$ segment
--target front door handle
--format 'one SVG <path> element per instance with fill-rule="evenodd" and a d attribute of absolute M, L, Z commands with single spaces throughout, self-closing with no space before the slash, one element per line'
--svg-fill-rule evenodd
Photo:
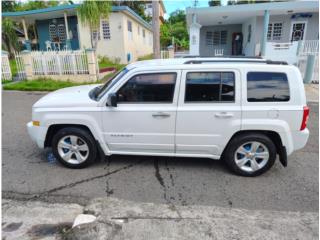
<path fill-rule="evenodd" d="M 220 118 L 230 118 L 234 116 L 234 114 L 227 112 L 218 112 L 220 113 L 216 113 L 215 116 L 215 117 Z"/>
<path fill-rule="evenodd" d="M 151 115 L 155 118 L 160 117 L 161 118 L 165 118 L 170 117 L 170 114 L 162 112 L 158 112 Z"/>

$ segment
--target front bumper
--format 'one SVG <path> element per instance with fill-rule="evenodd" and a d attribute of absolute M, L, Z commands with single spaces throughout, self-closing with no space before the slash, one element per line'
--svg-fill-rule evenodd
<path fill-rule="evenodd" d="M 39 148 L 44 148 L 44 144 L 47 131 L 47 129 L 46 127 L 38 126 L 33 126 L 32 121 L 27 123 L 27 130 L 30 137 L 34 142 L 36 142 Z"/>

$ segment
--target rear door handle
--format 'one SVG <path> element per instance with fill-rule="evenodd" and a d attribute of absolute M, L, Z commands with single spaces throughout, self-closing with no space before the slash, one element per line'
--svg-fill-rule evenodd
<path fill-rule="evenodd" d="M 170 117 L 170 114 L 162 112 L 158 112 L 151 115 L 155 118 L 159 117 L 160 118 L 165 118 Z"/>
<path fill-rule="evenodd" d="M 233 113 L 225 112 L 218 112 L 220 113 L 216 113 L 215 116 L 215 117 L 220 118 L 230 118 L 234 116 L 234 114 Z"/>

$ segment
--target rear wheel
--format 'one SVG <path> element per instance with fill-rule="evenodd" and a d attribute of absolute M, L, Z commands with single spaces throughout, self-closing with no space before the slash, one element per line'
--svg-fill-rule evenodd
<path fill-rule="evenodd" d="M 70 168 L 83 168 L 87 166 L 95 160 L 97 152 L 97 149 L 94 143 L 94 140 L 90 133 L 82 129 L 73 127 L 69 127 L 60 130 L 55 134 L 52 141 L 52 145 L 53 153 L 60 163 Z"/>
<path fill-rule="evenodd" d="M 224 153 L 224 159 L 231 170 L 237 174 L 243 176 L 257 176 L 262 174 L 271 168 L 275 161 L 276 157 L 276 148 L 274 144 L 271 139 L 266 136 L 262 134 L 257 134 L 251 133 L 249 134 L 236 136 L 236 137 L 232 139 Z"/>

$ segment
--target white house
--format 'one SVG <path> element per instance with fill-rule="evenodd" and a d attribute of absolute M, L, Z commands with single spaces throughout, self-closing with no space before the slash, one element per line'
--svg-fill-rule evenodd
<path fill-rule="evenodd" d="M 151 25 L 145 21 L 131 9 L 126 6 L 113 6 L 112 11 L 108 19 L 101 19 L 100 29 L 96 29 L 91 32 L 88 26 L 84 25 L 79 19 L 77 15 L 77 8 L 80 4 L 72 4 L 70 5 L 60 5 L 53 7 L 43 9 L 15 12 L 3 12 L 1 17 L 9 18 L 14 21 L 22 23 L 24 30 L 24 41 L 26 50 L 39 50 L 43 51 L 52 50 L 61 50 L 65 49 L 74 50 L 92 48 L 91 39 L 91 34 L 97 34 L 99 38 L 96 51 L 98 56 L 106 56 L 112 59 L 120 60 L 121 63 L 128 63 L 137 60 L 138 57 L 153 53 L 153 31 Z M 35 39 L 30 39 L 27 31 L 28 25 L 33 25 Z"/>
<path fill-rule="evenodd" d="M 290 1 L 288 2 L 277 2 L 250 4 L 233 5 L 212 7 L 192 8 L 187 8 L 187 23 L 190 36 L 190 55 L 210 56 L 233 55 L 258 56 L 269 57 L 270 54 L 276 60 L 288 60 L 290 63 L 290 54 L 295 56 L 298 46 L 298 40 L 307 41 L 313 50 L 318 52 L 319 30 L 319 1 Z M 280 54 L 275 54 L 274 50 L 282 50 Z"/>

